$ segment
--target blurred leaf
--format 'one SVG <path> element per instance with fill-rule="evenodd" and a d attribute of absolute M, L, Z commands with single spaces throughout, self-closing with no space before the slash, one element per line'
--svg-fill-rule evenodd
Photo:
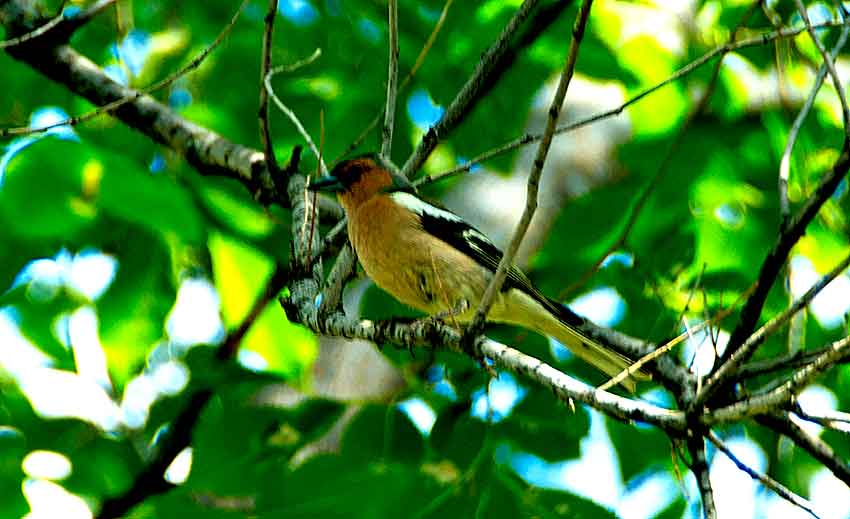
<path fill-rule="evenodd" d="M 407 416 L 394 406 L 366 405 L 357 414 L 347 428 L 341 442 L 341 453 L 350 463 L 375 461 L 380 463 L 393 461 L 408 462 L 416 462 L 421 459 L 424 451 L 424 443 L 421 434 L 413 425 Z"/>
<path fill-rule="evenodd" d="M 577 406 L 574 411 L 542 389 L 534 387 L 512 411 L 507 419 L 499 423 L 497 427 L 516 448 L 541 457 L 548 462 L 576 458 L 580 453 L 579 441 L 587 435 L 590 425 L 588 414 L 584 406 Z"/>
<path fill-rule="evenodd" d="M 96 304 L 101 344 L 105 352 L 112 381 L 120 388 L 143 367 L 145 358 L 152 347 L 163 338 L 166 316 L 174 303 L 176 295 L 169 254 L 161 240 L 143 231 L 130 227 L 125 229 L 124 240 L 116 243 L 112 251 L 118 259 L 118 270 L 114 281 Z"/>
<path fill-rule="evenodd" d="M 437 485 L 431 478 L 424 477 L 415 466 L 396 462 L 383 462 L 376 459 L 354 460 L 344 456 L 319 455 L 309 460 L 287 476 L 268 479 L 256 501 L 258 517 L 293 518 L 334 517 L 374 518 L 411 516 L 436 495 Z"/>
<path fill-rule="evenodd" d="M 135 224 L 152 232 L 160 234 L 167 238 L 175 236 L 190 244 L 203 243 L 203 223 L 192 198 L 187 191 L 172 179 L 161 175 L 157 176 L 140 169 L 138 165 L 118 155 L 101 153 L 98 159 L 91 159 L 85 166 L 88 175 L 92 176 L 92 189 L 97 193 L 97 203 L 107 213 L 119 219 Z"/>
<path fill-rule="evenodd" d="M 91 191 L 85 167 L 89 155 L 86 146 L 77 142 L 47 136 L 36 141 L 13 157 L 6 167 L 0 188 L 0 219 L 13 235 L 26 240 L 55 240 L 72 238 L 91 223 L 96 214 L 93 198 L 95 193 Z"/>
<path fill-rule="evenodd" d="M 439 415 L 431 430 L 430 437 L 430 445 L 441 458 L 448 458 L 461 470 L 465 470 L 479 454 L 484 447 L 485 437 L 488 426 L 482 421 L 471 416 L 469 403 L 465 402 L 447 406 Z"/>
<path fill-rule="evenodd" d="M 215 233 L 210 236 L 209 245 L 216 287 L 222 303 L 222 313 L 226 326 L 231 329 L 240 325 L 256 301 L 265 290 L 274 266 L 271 260 L 254 249 L 221 234 Z M 318 354 L 318 346 L 315 336 L 305 328 L 288 322 L 284 313 L 273 299 L 253 324 L 241 343 L 241 349 L 257 354 L 265 362 L 260 368 L 285 378 L 298 379 L 305 376 Z"/>

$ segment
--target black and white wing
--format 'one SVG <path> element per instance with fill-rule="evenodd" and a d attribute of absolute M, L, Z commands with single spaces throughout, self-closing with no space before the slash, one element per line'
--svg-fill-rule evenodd
<path fill-rule="evenodd" d="M 487 236 L 454 213 L 428 203 L 412 194 L 398 191 L 391 194 L 392 199 L 418 215 L 424 230 L 472 258 L 479 264 L 495 272 L 502 257 L 503 253 Z M 583 319 L 564 306 L 550 299 L 538 291 L 524 273 L 515 266 L 510 267 L 502 290 L 506 291 L 512 288 L 518 289 L 532 297 L 568 324 L 576 326 L 582 323 Z"/>

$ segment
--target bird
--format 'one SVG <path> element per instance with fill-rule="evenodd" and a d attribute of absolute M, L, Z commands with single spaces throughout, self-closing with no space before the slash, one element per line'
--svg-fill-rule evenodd
<path fill-rule="evenodd" d="M 346 215 L 349 240 L 363 269 L 376 285 L 404 304 L 430 315 L 464 324 L 470 322 L 502 257 L 502 251 L 479 230 L 454 213 L 420 198 L 409 181 L 398 173 L 390 163 L 377 154 L 372 153 L 344 160 L 335 165 L 329 175 L 311 180 L 307 189 L 335 194 Z M 575 355 L 613 378 L 634 362 L 591 339 L 580 331 L 585 319 L 539 291 L 518 267 L 510 266 L 506 280 L 487 317 L 487 321 L 516 325 L 553 338 L 570 349 Z M 637 372 L 622 381 L 621 385 L 633 393 L 638 379 L 648 378 L 644 372 Z"/>

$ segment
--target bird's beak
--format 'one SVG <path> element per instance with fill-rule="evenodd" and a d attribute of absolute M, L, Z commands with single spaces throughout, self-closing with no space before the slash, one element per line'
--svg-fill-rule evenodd
<path fill-rule="evenodd" d="M 325 176 L 320 178 L 311 180 L 307 188 L 312 191 L 337 192 L 345 191 L 345 186 L 335 176 Z"/>

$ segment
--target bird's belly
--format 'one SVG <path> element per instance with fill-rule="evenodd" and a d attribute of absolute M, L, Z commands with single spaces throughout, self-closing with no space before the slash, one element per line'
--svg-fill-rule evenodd
<path fill-rule="evenodd" d="M 399 249 L 385 246 L 371 246 L 356 237 L 352 240 L 360 262 L 368 276 L 381 288 L 403 303 L 430 315 L 446 313 L 461 323 L 470 320 L 492 274 L 455 249 L 448 249 L 432 243 L 411 243 L 402 237 L 394 242 Z"/>

